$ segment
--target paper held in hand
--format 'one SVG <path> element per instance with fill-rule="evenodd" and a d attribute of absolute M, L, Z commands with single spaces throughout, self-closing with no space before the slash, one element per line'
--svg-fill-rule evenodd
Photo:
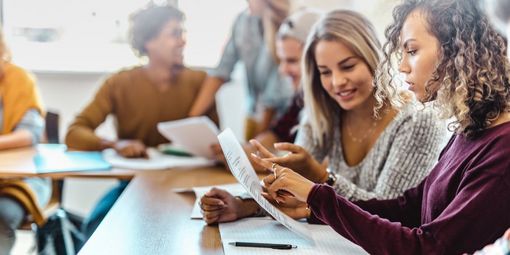
<path fill-rule="evenodd" d="M 231 129 L 228 128 L 217 137 L 223 151 L 229 167 L 234 176 L 244 187 L 255 201 L 275 219 L 280 223 L 303 238 L 313 243 L 314 242 L 310 232 L 305 224 L 302 224 L 283 213 L 269 202 L 262 196 L 262 188 L 258 178 L 248 158 Z"/>
<path fill-rule="evenodd" d="M 217 144 L 217 136 L 219 131 L 215 124 L 207 117 L 202 116 L 200 117 L 194 117 L 178 120 L 158 123 L 157 127 L 159 132 L 166 138 L 172 142 L 172 144 L 190 153 L 195 156 L 213 159 L 214 155 L 210 145 Z"/>

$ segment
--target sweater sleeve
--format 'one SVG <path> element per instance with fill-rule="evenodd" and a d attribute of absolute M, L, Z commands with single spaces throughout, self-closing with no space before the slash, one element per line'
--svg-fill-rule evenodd
<path fill-rule="evenodd" d="M 361 188 L 344 177 L 339 176 L 334 186 L 338 194 L 342 195 L 350 200 L 388 199 L 395 198 L 401 195 L 407 190 L 415 186 L 420 183 L 437 161 L 440 150 L 440 146 L 446 134 L 446 128 L 442 127 L 432 111 L 424 110 L 417 111 L 414 116 L 408 116 L 396 127 L 395 135 L 392 141 L 388 141 L 390 148 L 378 177 L 377 182 L 374 188 L 369 190 Z"/>
<path fill-rule="evenodd" d="M 371 254 L 460 254 L 466 252 L 472 252 L 498 238 L 510 225 L 510 219 L 507 214 L 510 209 L 510 195 L 508 191 L 510 187 L 510 180 L 509 164 L 500 157 L 495 156 L 467 171 L 474 173 L 465 178 L 456 195 L 441 214 L 430 222 L 417 227 L 404 227 L 401 222 L 393 222 L 370 213 L 337 194 L 331 187 L 324 185 L 315 185 L 310 193 L 307 201 L 314 215 L 319 219 L 332 227 L 335 231 L 359 245 Z M 401 209 L 391 209 L 396 200 L 380 201 L 377 207 L 381 208 L 386 207 L 388 216 Z M 410 210 L 411 217 L 419 217 L 420 211 Z M 487 173 L 486 169 L 499 169 L 499 174 Z"/>
<path fill-rule="evenodd" d="M 65 141 L 68 147 L 80 150 L 101 150 L 101 143 L 102 139 L 95 135 L 95 130 L 100 124 L 104 122 L 106 118 L 113 110 L 113 102 L 112 91 L 114 83 L 114 76 L 105 81 L 105 82 L 96 94 L 94 98 L 74 120 L 68 130 Z"/>

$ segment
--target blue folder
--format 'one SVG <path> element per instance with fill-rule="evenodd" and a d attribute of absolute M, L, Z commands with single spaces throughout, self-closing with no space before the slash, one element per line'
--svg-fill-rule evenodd
<path fill-rule="evenodd" d="M 37 147 L 37 153 L 33 159 L 38 173 L 72 172 L 77 171 L 96 171 L 109 170 L 112 166 L 104 160 L 101 152 L 66 151 L 66 146 L 59 144 L 39 144 Z"/>

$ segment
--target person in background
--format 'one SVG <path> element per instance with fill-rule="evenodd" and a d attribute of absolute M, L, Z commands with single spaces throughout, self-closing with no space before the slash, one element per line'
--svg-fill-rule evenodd
<path fill-rule="evenodd" d="M 255 145 L 266 161 L 299 170 L 307 179 L 315 183 L 326 183 L 334 188 L 336 193 L 353 201 L 377 198 L 394 198 L 402 194 L 406 190 L 417 185 L 427 174 L 436 161 L 447 130 L 438 120 L 434 111 L 418 104 L 410 92 L 400 91 L 389 83 L 377 82 L 376 77 L 379 64 L 380 45 L 373 27 L 366 18 L 355 12 L 338 10 L 329 13 L 316 24 L 308 39 L 304 54 L 304 93 L 307 118 L 300 127 L 296 143 L 303 146 L 286 143 L 275 145 L 277 149 L 291 151 L 288 155 L 278 158 L 255 141 Z M 239 208 L 242 215 L 256 214 L 254 200 L 247 200 L 244 206 L 226 206 L 225 208 L 216 206 L 227 194 L 221 194 L 216 199 L 217 190 L 212 190 L 201 200 L 206 221 L 211 223 L 223 220 L 222 216 Z M 308 216 L 309 212 L 305 203 L 297 203 L 290 206 L 280 208 L 290 216 L 300 218 Z M 321 163 L 328 159 L 327 166 Z"/>
<path fill-rule="evenodd" d="M 186 118 L 201 89 L 202 84 L 206 77 L 206 72 L 193 70 L 183 66 L 183 53 L 185 42 L 183 23 L 185 15 L 179 10 L 170 6 L 150 6 L 132 15 L 131 20 L 130 38 L 132 47 L 139 56 L 148 58 L 148 64 L 124 70 L 113 75 L 106 80 L 93 99 L 75 119 L 69 128 L 66 137 L 66 143 L 70 149 L 93 151 L 113 148 L 121 155 L 125 157 L 147 157 L 146 148 L 169 142 L 157 131 L 157 123 Z M 86 236 L 90 236 L 127 185 L 127 182 L 122 182 L 119 186 L 107 193 L 99 202 L 84 224 L 84 232 Z M 106 140 L 95 135 L 94 131 L 105 119 L 109 114 L 115 117 L 118 140 L 114 141 Z M 205 112 L 214 122 L 218 123 L 218 118 L 214 107 Z"/>
<path fill-rule="evenodd" d="M 0 150 L 5 150 L 35 145 L 40 142 L 44 131 L 44 113 L 35 80 L 28 72 L 12 63 L 7 48 L 3 39 L 3 34 L 0 30 Z M 51 184 L 48 179 L 36 178 L 27 178 L 25 179 L 0 179 L 0 255 L 6 255 L 10 253 L 16 239 L 15 232 L 26 219 L 29 214 L 37 225 L 42 226 L 44 222 L 41 210 L 50 200 L 51 192 Z"/>
<path fill-rule="evenodd" d="M 189 113 L 190 116 L 201 115 L 209 109 L 214 101 L 216 93 L 224 82 L 228 82 L 237 62 L 243 62 L 246 71 L 248 116 L 245 123 L 245 136 L 246 140 L 250 139 L 268 129 L 273 121 L 284 112 L 292 95 L 290 84 L 286 83 L 278 73 L 275 45 L 275 39 L 278 28 L 289 13 L 290 5 L 290 0 L 248 0 L 249 9 L 238 16 L 233 26 L 231 36 L 226 45 L 219 63 L 217 67 L 211 71 L 203 86 L 199 97 Z"/>
<path fill-rule="evenodd" d="M 294 142 L 299 121 L 302 114 L 303 104 L 303 96 L 301 82 L 301 59 L 305 41 L 308 33 L 320 16 L 319 12 L 313 10 L 303 9 L 294 13 L 283 22 L 278 31 L 276 38 L 276 51 L 279 62 L 279 72 L 284 76 L 290 80 L 293 86 L 294 94 L 290 105 L 282 116 L 266 131 L 261 133 L 254 138 L 264 146 L 271 148 L 275 143 L 282 142 Z M 218 143 L 212 147 L 217 157 L 218 161 L 226 163 L 223 153 Z M 257 149 L 247 142 L 243 147 L 247 154 L 254 153 Z"/>
<path fill-rule="evenodd" d="M 283 204 L 288 199 L 306 202 L 311 210 L 310 222 L 322 222 L 331 226 L 335 231 L 372 254 L 454 254 L 471 253 L 499 238 L 510 226 L 510 191 L 510 102 L 509 62 L 506 56 L 505 40 L 492 27 L 480 8 L 480 1 L 474 0 L 406 0 L 393 10 L 393 22 L 386 30 L 387 41 L 385 49 L 384 73 L 393 74 L 395 59 L 399 61 L 399 70 L 412 91 L 423 101 L 432 101 L 441 112 L 443 118 L 455 118 L 450 126 L 456 132 L 441 153 L 439 160 L 428 176 L 416 187 L 406 191 L 403 196 L 388 200 L 375 199 L 353 202 L 336 193 L 332 187 L 322 184 L 315 184 L 288 168 L 276 166 L 274 175 L 268 176 L 264 179 L 269 195 Z M 272 168 L 272 163 L 259 158 L 252 157 L 266 168 Z M 280 195 L 282 190 L 290 192 L 293 197 Z"/>

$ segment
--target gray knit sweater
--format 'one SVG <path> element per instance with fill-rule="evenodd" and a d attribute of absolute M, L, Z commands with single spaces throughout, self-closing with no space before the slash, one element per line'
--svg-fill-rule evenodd
<path fill-rule="evenodd" d="M 339 128 L 335 130 L 332 141 L 327 141 L 325 146 L 320 147 L 312 140 L 311 125 L 305 121 L 300 127 L 295 143 L 307 149 L 315 159 L 322 161 L 327 157 L 329 161 L 329 169 L 339 177 L 334 186 L 336 192 L 350 200 L 389 199 L 402 195 L 404 191 L 419 184 L 436 162 L 440 152 L 448 137 L 446 125 L 436 117 L 437 113 L 431 108 L 420 106 L 415 103 L 406 104 L 380 135 L 375 144 L 360 163 L 355 166 L 349 166 L 345 163 L 341 141 L 341 132 Z"/>

